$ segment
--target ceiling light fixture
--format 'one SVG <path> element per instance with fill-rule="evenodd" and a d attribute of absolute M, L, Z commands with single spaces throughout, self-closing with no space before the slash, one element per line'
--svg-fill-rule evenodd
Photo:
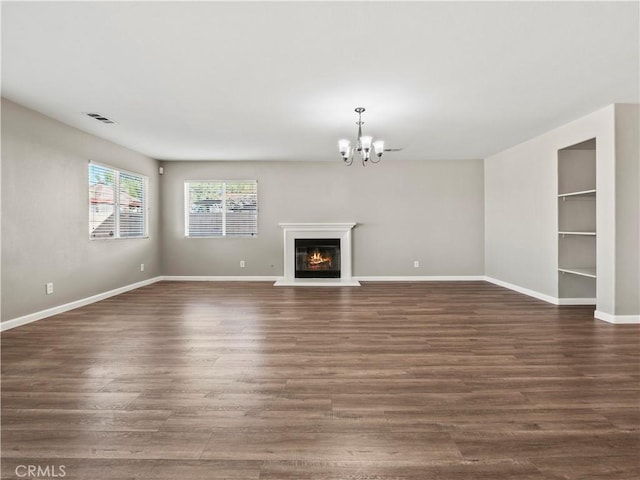
<path fill-rule="evenodd" d="M 358 128 L 357 138 L 355 144 L 352 149 L 351 143 L 346 139 L 342 139 L 338 141 L 339 152 L 343 159 L 344 163 L 348 166 L 352 164 L 356 152 L 358 152 L 361 158 L 364 167 L 368 161 L 378 164 L 384 151 L 384 140 L 379 140 L 373 141 L 373 136 L 362 136 L 362 126 L 364 123 L 362 120 L 362 114 L 366 109 L 358 106 L 355 110 L 359 117 L 357 122 Z M 371 146 L 374 150 L 376 159 L 371 157 Z"/>

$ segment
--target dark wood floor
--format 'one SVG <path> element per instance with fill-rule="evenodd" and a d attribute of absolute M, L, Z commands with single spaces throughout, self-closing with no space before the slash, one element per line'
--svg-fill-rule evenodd
<path fill-rule="evenodd" d="M 64 466 L 65 480 L 304 479 L 449 480 L 640 479 L 639 457 L 640 439 L 640 329 L 635 325 L 610 325 L 593 319 L 592 307 L 556 307 L 484 282 L 366 284 L 359 288 L 286 288 L 264 283 L 163 282 L 3 333 L 2 338 L 2 479 L 23 478 L 14 473 L 18 465 Z"/>

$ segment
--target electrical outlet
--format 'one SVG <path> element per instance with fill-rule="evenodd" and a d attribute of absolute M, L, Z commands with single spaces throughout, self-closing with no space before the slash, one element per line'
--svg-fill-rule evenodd
<path fill-rule="evenodd" d="M 419 268 L 420 266 L 420 262 L 417 260 L 415 260 L 414 263 L 414 268 Z"/>
<path fill-rule="evenodd" d="M 141 263 L 140 266 L 140 271 L 143 272 L 144 272 L 145 267 L 143 263 Z"/>
<path fill-rule="evenodd" d="M 245 268 L 245 262 L 246 261 L 242 260 L 240 262 L 240 268 Z"/>
<path fill-rule="evenodd" d="M 46 284 L 46 294 L 48 295 L 53 294 L 54 290 L 53 289 L 53 282 L 52 284 L 51 282 Z"/>

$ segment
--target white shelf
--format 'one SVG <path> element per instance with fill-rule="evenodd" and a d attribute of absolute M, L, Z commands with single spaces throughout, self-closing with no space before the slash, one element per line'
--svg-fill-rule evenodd
<path fill-rule="evenodd" d="M 566 235 L 587 236 L 596 236 L 596 232 L 590 231 L 589 232 L 583 231 L 559 231 L 558 234 L 562 235 Z"/>
<path fill-rule="evenodd" d="M 559 199 L 560 198 L 574 197 L 583 196 L 581 197 L 589 196 L 595 196 L 597 190 L 593 189 L 592 190 L 588 190 L 558 194 Z"/>
<path fill-rule="evenodd" d="M 596 272 L 597 257 L 596 250 L 596 211 L 598 198 L 596 192 L 596 160 L 595 141 L 588 141 L 558 150 L 557 206 L 558 210 L 558 299 L 592 299 L 597 297 Z M 591 148 L 584 148 L 587 142 Z"/>
<path fill-rule="evenodd" d="M 596 278 L 596 267 L 585 268 L 587 267 L 572 267 L 570 268 L 558 268 L 559 272 L 567 273 L 582 276 L 592 278 Z"/>

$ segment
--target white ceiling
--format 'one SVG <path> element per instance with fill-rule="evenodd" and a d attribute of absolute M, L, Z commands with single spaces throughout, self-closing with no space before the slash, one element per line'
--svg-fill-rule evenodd
<path fill-rule="evenodd" d="M 356 106 L 366 106 L 364 132 L 386 140 L 388 147 L 406 147 L 386 157 L 411 160 L 483 158 L 611 103 L 639 102 L 639 3 L 582 2 L 444 3 L 429 2 L 317 3 L 136 2 L 2 3 L 2 96 L 74 126 L 160 160 L 338 160 L 336 139 L 355 137 Z M 98 112 L 118 122 L 107 126 L 81 113 Z"/>

